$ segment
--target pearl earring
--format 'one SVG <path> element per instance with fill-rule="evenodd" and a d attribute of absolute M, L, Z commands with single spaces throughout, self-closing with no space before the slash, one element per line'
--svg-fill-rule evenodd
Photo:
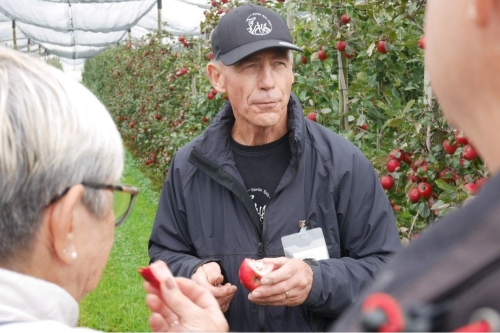
<path fill-rule="evenodd" d="M 76 260 L 78 256 L 76 252 L 76 251 L 73 251 L 71 254 L 71 258 L 75 260 L 75 258 Z"/>

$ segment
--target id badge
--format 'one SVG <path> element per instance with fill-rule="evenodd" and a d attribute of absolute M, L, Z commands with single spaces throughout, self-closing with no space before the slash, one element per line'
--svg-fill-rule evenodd
<path fill-rule="evenodd" d="M 287 258 L 310 259 L 320 260 L 325 259 L 329 259 L 329 256 L 323 232 L 320 227 L 308 230 L 306 226 L 309 223 L 305 221 L 299 221 L 300 230 L 298 233 L 284 236 L 281 239 L 285 255 Z"/>

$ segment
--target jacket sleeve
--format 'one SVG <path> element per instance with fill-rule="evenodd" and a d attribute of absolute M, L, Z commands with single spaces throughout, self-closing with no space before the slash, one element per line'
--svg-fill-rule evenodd
<path fill-rule="evenodd" d="M 227 282 L 227 276 L 219 260 L 211 259 L 200 259 L 197 254 L 192 242 L 190 235 L 184 200 L 182 179 L 179 168 L 176 167 L 176 157 L 174 156 L 169 169 L 166 180 L 163 185 L 159 201 L 158 208 L 152 230 L 148 245 L 148 250 L 150 258 L 150 263 L 159 260 L 166 262 L 169 268 L 175 276 L 181 276 L 190 278 L 199 267 L 204 264 L 210 262 L 217 262 L 221 267 L 222 274 L 224 275 L 224 282 Z"/>
<path fill-rule="evenodd" d="M 331 168 L 334 197 L 340 234 L 341 258 L 307 262 L 313 270 L 313 285 L 309 295 L 304 304 L 313 311 L 319 314 L 333 318 L 338 316 L 342 310 L 358 298 L 362 289 L 372 281 L 375 275 L 392 254 L 398 251 L 401 245 L 393 212 L 388 199 L 371 164 L 359 150 L 355 149 L 354 153 L 347 154 L 336 160 Z"/>

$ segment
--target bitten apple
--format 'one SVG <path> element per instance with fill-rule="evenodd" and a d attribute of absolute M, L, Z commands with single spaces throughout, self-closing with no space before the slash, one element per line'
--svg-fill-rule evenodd
<path fill-rule="evenodd" d="M 260 286 L 260 281 L 262 277 L 272 272 L 275 268 L 274 264 L 269 263 L 265 263 L 259 260 L 256 260 L 247 258 L 242 261 L 239 270 L 239 278 L 243 286 L 250 291 L 252 291 Z"/>
<path fill-rule="evenodd" d="M 139 274 L 148 282 L 152 284 L 154 287 L 159 288 L 160 288 L 160 283 L 159 281 L 153 274 L 150 267 L 142 267 L 138 269 Z"/>

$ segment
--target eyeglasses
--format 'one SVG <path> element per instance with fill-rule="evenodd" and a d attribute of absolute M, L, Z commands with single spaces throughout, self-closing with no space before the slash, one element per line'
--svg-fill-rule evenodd
<path fill-rule="evenodd" d="M 115 227 L 117 227 L 124 223 L 130 214 L 131 212 L 137 196 L 139 192 L 139 189 L 135 187 L 121 184 L 117 185 L 110 185 L 88 182 L 83 182 L 81 183 L 84 187 L 88 187 L 94 189 L 105 189 L 113 191 L 113 210 L 115 218 Z M 70 187 L 68 187 L 59 195 L 55 197 L 50 201 L 49 206 L 57 201 L 65 195 L 69 191 Z"/>

